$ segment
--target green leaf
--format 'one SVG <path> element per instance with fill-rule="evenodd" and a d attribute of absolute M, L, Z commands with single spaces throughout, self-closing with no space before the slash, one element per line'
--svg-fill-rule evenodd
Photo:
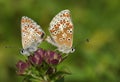
<path fill-rule="evenodd" d="M 64 77 L 65 75 L 69 75 L 72 74 L 65 71 L 59 71 L 57 72 L 50 77 L 51 79 L 55 81 L 60 79 Z"/>
<path fill-rule="evenodd" d="M 64 82 L 64 77 L 60 79 L 55 81 L 56 82 Z"/>
<path fill-rule="evenodd" d="M 33 76 L 27 75 L 23 80 L 22 82 L 33 82 L 30 80 L 32 77 Z"/>

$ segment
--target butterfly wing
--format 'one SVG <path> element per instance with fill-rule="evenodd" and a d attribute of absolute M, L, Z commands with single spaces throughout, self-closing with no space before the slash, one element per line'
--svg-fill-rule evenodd
<path fill-rule="evenodd" d="M 37 26 L 37 23 L 30 18 L 29 18 L 25 16 L 23 16 L 21 20 L 21 29 L 22 43 L 23 49 L 25 49 L 33 47 L 37 47 L 38 46 L 38 42 L 39 44 L 43 39 L 45 33 L 44 32 L 38 24 Z"/>
<path fill-rule="evenodd" d="M 70 13 L 70 11 L 68 10 L 64 10 L 62 11 L 55 16 L 50 23 L 49 31 L 50 31 L 51 36 L 53 39 L 57 47 L 59 48 L 65 46 L 63 47 L 71 48 L 72 47 L 73 39 L 73 24 L 71 20 Z"/>

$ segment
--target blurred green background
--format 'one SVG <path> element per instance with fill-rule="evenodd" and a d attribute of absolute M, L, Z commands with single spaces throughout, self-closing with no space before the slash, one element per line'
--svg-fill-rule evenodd
<path fill-rule="evenodd" d="M 72 75 L 69 75 L 65 77 L 65 82 L 120 82 L 120 0 L 0 0 L 0 82 L 20 82 L 22 81 L 22 77 L 17 76 L 16 73 L 16 69 L 15 65 L 18 60 L 22 58 L 22 57 L 19 52 L 22 47 L 21 42 L 20 21 L 22 16 L 27 16 L 31 18 L 41 25 L 42 29 L 48 34 L 48 30 L 49 24 L 52 19 L 56 14 L 62 10 L 67 9 L 71 10 L 72 20 L 74 24 L 74 40 L 73 47 L 75 47 L 76 51 L 69 56 L 67 60 L 65 60 L 62 64 L 62 66 L 67 68 L 71 71 Z M 47 46 L 47 42 L 43 42 L 40 46 L 46 49 L 51 49 L 52 45 Z"/>

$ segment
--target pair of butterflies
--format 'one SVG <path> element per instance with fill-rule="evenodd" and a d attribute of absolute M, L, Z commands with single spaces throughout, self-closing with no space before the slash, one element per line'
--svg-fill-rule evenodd
<path fill-rule="evenodd" d="M 60 12 L 52 19 L 52 21 L 50 23 L 49 27 L 48 31 L 49 30 L 51 36 L 47 36 L 47 38 L 45 40 L 53 45 L 57 47 L 57 50 L 63 53 L 71 53 L 75 51 L 76 50 L 72 48 L 73 40 L 73 24 L 71 20 L 70 13 L 70 11 L 68 10 L 64 10 Z M 34 21 L 32 19 L 25 16 L 23 16 L 21 20 L 21 29 L 22 43 L 23 49 L 21 50 L 21 54 L 29 56 L 31 52 L 32 52 L 36 51 L 38 46 L 44 39 L 45 33 L 40 26 L 41 25 L 39 25 Z"/>

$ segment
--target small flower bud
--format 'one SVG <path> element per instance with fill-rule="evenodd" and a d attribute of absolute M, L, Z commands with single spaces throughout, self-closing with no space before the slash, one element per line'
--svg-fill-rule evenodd
<path fill-rule="evenodd" d="M 55 73 L 56 69 L 51 67 L 49 67 L 46 73 L 47 74 L 51 75 L 51 74 Z"/>
<path fill-rule="evenodd" d="M 24 62 L 20 60 L 20 61 L 17 62 L 16 66 L 18 71 L 16 72 L 20 75 L 24 74 L 27 69 L 29 68 L 30 64 L 28 62 Z"/>
<path fill-rule="evenodd" d="M 41 65 L 42 63 L 43 58 L 45 51 L 44 50 L 39 48 L 38 50 L 34 52 L 34 54 L 29 56 L 29 58 L 28 58 L 30 62 L 34 65 Z"/>
<path fill-rule="evenodd" d="M 44 58 L 47 63 L 50 64 L 56 65 L 60 63 L 62 59 L 61 55 L 56 53 L 57 52 L 50 51 L 46 51 L 45 56 Z"/>
<path fill-rule="evenodd" d="M 28 60 L 34 65 L 41 65 L 42 63 L 42 59 L 41 55 L 35 52 L 34 55 L 29 56 Z"/>
<path fill-rule="evenodd" d="M 39 48 L 35 53 L 35 54 L 39 54 L 43 59 L 44 53 L 45 55 L 45 50 Z"/>

